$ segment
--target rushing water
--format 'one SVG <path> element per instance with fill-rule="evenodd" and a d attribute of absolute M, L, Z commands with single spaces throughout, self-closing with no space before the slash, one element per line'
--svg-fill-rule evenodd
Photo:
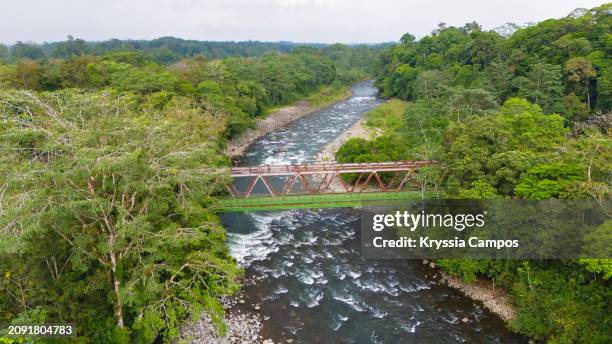
<path fill-rule="evenodd" d="M 280 341 L 290 337 L 301 343 L 519 343 L 525 340 L 508 331 L 501 320 L 459 293 L 428 278 L 429 271 L 418 261 L 381 261 L 361 259 L 359 240 L 359 213 L 357 209 L 325 209 L 246 213 L 224 213 L 221 220 L 228 231 L 228 244 L 233 255 L 246 270 L 248 283 L 243 289 L 249 304 L 257 303 L 262 306 L 261 314 L 270 319 L 264 322 L 264 337 Z M 252 145 L 239 163 L 245 165 L 300 163 L 313 160 L 322 147 L 360 119 L 362 115 L 380 104 L 370 81 L 353 86 L 353 97 L 301 119 L 260 139 Z"/>

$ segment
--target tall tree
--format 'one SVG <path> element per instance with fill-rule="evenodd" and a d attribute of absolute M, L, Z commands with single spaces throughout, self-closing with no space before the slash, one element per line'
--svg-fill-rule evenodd
<path fill-rule="evenodd" d="M 485 70 L 483 74 L 484 78 L 483 83 L 487 85 L 487 89 L 490 89 L 495 95 L 498 101 L 502 102 L 505 100 L 512 90 L 512 80 L 514 76 L 514 70 L 509 63 L 505 62 L 500 59 L 497 59 L 490 64 Z"/>
<path fill-rule="evenodd" d="M 597 74 L 596 70 L 594 69 L 590 60 L 582 57 L 576 57 L 567 61 L 565 65 L 565 69 L 568 74 L 568 79 L 573 83 L 576 93 L 584 96 L 586 99 L 587 106 L 590 111 L 591 108 L 591 103 L 590 90 L 589 86 L 592 80 L 596 78 Z"/>
<path fill-rule="evenodd" d="M 441 97 L 448 94 L 449 78 L 445 73 L 438 70 L 428 70 L 420 73 L 416 79 L 415 86 L 415 94 L 421 98 L 426 100 L 430 100 Z"/>
<path fill-rule="evenodd" d="M 531 65 L 527 77 L 521 77 L 516 79 L 517 83 L 519 95 L 526 97 L 542 107 L 545 112 L 550 112 L 562 94 L 563 90 L 561 67 L 559 66 L 540 62 L 535 64 Z"/>
<path fill-rule="evenodd" d="M 219 189 L 226 179 L 220 166 L 226 162 L 218 152 L 218 140 L 224 128 L 224 120 L 192 107 L 189 101 L 177 99 L 164 112 L 150 107 L 142 112 L 132 112 L 133 97 L 112 95 L 107 92 L 64 91 L 40 95 L 27 91 L 0 92 L 0 111 L 8 116 L 0 117 L 0 144 L 13 148 L 0 158 L 0 175 L 7 177 L 0 186 L 0 198 L 4 198 L 0 212 L 0 271 L 4 272 L 0 284 L 0 309 L 6 322 L 17 318 L 49 322 L 78 322 L 78 335 L 93 342 L 122 343 L 152 343 L 159 335 L 168 341 L 177 336 L 179 322 L 204 310 L 211 312 L 216 325 L 222 325 L 223 311 L 216 298 L 236 290 L 239 273 L 225 246 L 224 231 L 206 205 L 212 192 Z"/>
<path fill-rule="evenodd" d="M 26 89 L 38 90 L 42 90 L 41 80 L 43 71 L 39 64 L 35 61 L 28 59 L 24 59 L 19 61 L 18 61 L 13 72 L 12 81 L 14 87 Z"/>

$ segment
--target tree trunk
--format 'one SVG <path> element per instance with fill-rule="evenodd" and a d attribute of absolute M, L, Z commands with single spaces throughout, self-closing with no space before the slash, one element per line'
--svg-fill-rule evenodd
<path fill-rule="evenodd" d="M 113 284 L 113 290 L 115 295 L 114 302 L 114 314 L 117 324 L 121 328 L 125 327 L 124 326 L 123 313 L 122 309 L 122 305 L 120 293 L 120 282 L 117 278 L 115 272 L 110 272 L 111 283 Z"/>
<path fill-rule="evenodd" d="M 115 252 L 113 251 L 115 242 L 116 240 L 114 231 L 110 229 L 109 242 L 110 251 L 111 269 L 111 282 L 113 285 L 113 290 L 115 295 L 114 306 L 114 312 L 117 323 L 119 327 L 123 328 L 124 326 L 122 307 L 120 292 L 120 282 L 117 276 L 117 262 Z"/>
<path fill-rule="evenodd" d="M 591 108 L 590 99 L 590 92 L 588 83 L 586 88 L 587 102 L 587 106 L 590 113 Z"/>

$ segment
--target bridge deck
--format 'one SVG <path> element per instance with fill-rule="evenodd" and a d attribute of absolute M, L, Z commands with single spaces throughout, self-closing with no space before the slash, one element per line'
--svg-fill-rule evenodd
<path fill-rule="evenodd" d="M 376 192 L 333 194 L 311 194 L 280 196 L 274 197 L 270 196 L 266 196 L 247 198 L 235 198 L 229 197 L 217 199 L 216 203 L 213 206 L 216 211 L 223 212 L 266 211 L 292 209 L 313 208 L 318 209 L 325 208 L 359 207 L 365 205 L 371 206 L 392 204 L 396 202 L 436 198 L 436 193 L 431 191 L 419 192 L 421 191 L 402 191 L 400 192 Z"/>

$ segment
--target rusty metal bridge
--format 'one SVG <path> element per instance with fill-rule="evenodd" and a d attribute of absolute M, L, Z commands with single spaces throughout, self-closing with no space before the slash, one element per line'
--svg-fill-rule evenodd
<path fill-rule="evenodd" d="M 353 204 L 358 201 L 414 198 L 417 190 L 423 198 L 422 180 L 417 177 L 419 169 L 439 163 L 433 160 L 382 162 L 374 163 L 320 163 L 296 165 L 269 165 L 238 167 L 231 167 L 232 182 L 227 188 L 231 196 L 223 199 L 221 208 L 228 209 L 249 208 L 261 206 L 272 208 L 289 204 L 297 205 L 308 203 L 340 203 Z"/>

